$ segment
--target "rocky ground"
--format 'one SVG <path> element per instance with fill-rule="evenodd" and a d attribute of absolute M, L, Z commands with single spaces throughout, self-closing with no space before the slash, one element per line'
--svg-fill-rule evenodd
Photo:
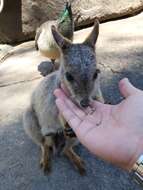
<path fill-rule="evenodd" d="M 55 158 L 53 162 L 53 172 L 48 176 L 44 176 L 39 167 L 39 149 L 25 134 L 22 125 L 22 113 L 29 102 L 29 98 L 32 91 L 42 78 L 37 71 L 37 67 L 39 63 L 47 59 L 43 57 L 32 48 L 25 48 L 24 44 L 20 51 L 16 51 L 0 65 L 0 190 L 50 190 L 55 190 L 59 189 L 66 190 L 76 190 L 80 189 L 85 190 L 138 190 L 142 189 L 132 181 L 132 176 L 116 167 L 102 161 L 89 153 L 84 147 L 80 145 L 77 147 L 77 151 L 85 160 L 87 171 L 87 176 L 82 177 L 75 171 L 70 163 L 64 157 Z M 114 104 L 120 101 L 122 98 L 118 90 L 118 81 L 124 77 L 129 77 L 130 81 L 136 86 L 143 89 L 143 21 L 143 13 L 134 17 L 122 20 L 109 22 L 101 25 L 99 38 L 97 44 L 97 54 L 99 65 L 103 73 L 102 80 L 102 88 L 105 99 L 113 103 Z M 89 28 L 75 33 L 75 41 L 82 41 L 92 28 Z"/>

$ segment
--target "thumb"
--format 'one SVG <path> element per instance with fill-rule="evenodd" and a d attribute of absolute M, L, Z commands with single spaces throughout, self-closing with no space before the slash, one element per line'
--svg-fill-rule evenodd
<path fill-rule="evenodd" d="M 126 98 L 131 95 L 136 93 L 140 91 L 140 90 L 135 87 L 129 82 L 128 78 L 123 78 L 125 79 L 120 80 L 119 85 L 119 89 L 122 95 Z"/>

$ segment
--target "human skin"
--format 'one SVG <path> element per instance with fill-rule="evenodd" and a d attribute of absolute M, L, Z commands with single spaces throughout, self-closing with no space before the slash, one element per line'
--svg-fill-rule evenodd
<path fill-rule="evenodd" d="M 131 84 L 126 77 L 119 82 L 119 89 L 121 93 L 124 98 L 119 104 L 115 105 L 111 105 L 105 104 L 95 101 L 92 102 L 91 108 L 85 109 L 81 109 L 74 104 L 72 102 L 65 93 L 62 89 L 56 89 L 54 93 L 57 99 L 56 100 L 57 107 L 76 134 L 80 142 L 92 153 L 99 157 L 120 167 L 127 170 L 131 170 L 131 169 L 141 154 L 143 154 L 143 91 L 136 88 Z"/>

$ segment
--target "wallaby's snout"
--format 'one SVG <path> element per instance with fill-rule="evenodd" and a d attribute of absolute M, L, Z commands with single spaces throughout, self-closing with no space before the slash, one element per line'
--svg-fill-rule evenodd
<path fill-rule="evenodd" d="M 83 98 L 80 102 L 81 107 L 86 108 L 90 105 L 90 102 L 88 98 Z"/>

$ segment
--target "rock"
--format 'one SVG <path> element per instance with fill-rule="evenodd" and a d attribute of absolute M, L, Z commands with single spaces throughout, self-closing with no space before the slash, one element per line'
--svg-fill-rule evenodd
<path fill-rule="evenodd" d="M 0 0 L 5 2 L 3 8 L 0 13 L 0 43 L 10 43 L 17 42 L 17 41 L 25 39 L 26 38 L 21 38 L 23 37 L 22 26 L 22 21 L 21 14 L 22 16 L 21 7 L 21 1 L 17 0 L 14 0 L 12 4 L 10 0 Z"/>
<path fill-rule="evenodd" d="M 5 44 L 0 44 L 0 54 L 2 52 L 6 52 L 13 48 L 11 45 Z"/>
<path fill-rule="evenodd" d="M 100 21 L 104 22 L 105 21 L 112 19 L 116 19 L 125 16 L 130 16 L 142 11 L 143 9 L 143 0 L 125 0 L 127 1 L 121 0 L 117 0 L 119 1 L 113 0 L 84 0 L 80 1 L 76 1 L 75 4 L 74 9 L 76 9 L 77 14 L 75 18 L 77 28 L 79 26 L 84 26 L 90 24 L 94 21 L 95 17 L 98 17 Z M 79 17 L 77 16 L 78 14 L 79 16 Z"/>
<path fill-rule="evenodd" d="M 1 57 L 2 59 L 5 55 L 9 54 L 7 53 L 13 49 L 14 48 L 10 45 L 4 44 L 0 44 L 0 60 L 1 60 Z M 0 61 L 0 62 L 1 62 L 1 61 Z"/>
<path fill-rule="evenodd" d="M 1 13 L 4 7 L 4 0 L 0 0 L 0 13 Z"/>
<path fill-rule="evenodd" d="M 33 41 L 28 41 L 30 42 L 26 42 L 21 44 L 14 47 L 13 45 L 13 47 L 9 45 L 0 45 L 0 51 L 1 49 L 0 54 L 0 63 L 4 62 L 5 60 L 6 59 L 12 55 L 19 54 L 25 52 L 27 52 L 31 50 L 35 49 L 35 42 Z"/>
<path fill-rule="evenodd" d="M 13 2 L 11 5 L 11 0 L 4 0 L 4 7 L 0 15 L 0 26 L 1 24 L 0 33 L 0 43 L 13 43 L 30 39 L 34 38 L 36 28 L 42 23 L 48 20 L 56 19 L 63 8 L 64 4 L 64 0 L 23 0 L 21 1 L 17 0 L 13 0 Z M 143 0 L 117 0 L 119 1 L 113 0 L 72 0 L 72 4 L 74 16 L 75 24 L 76 28 L 85 27 L 85 26 L 93 23 L 95 17 L 99 17 L 100 21 L 104 21 L 121 17 L 128 15 L 133 15 L 143 10 Z"/>

